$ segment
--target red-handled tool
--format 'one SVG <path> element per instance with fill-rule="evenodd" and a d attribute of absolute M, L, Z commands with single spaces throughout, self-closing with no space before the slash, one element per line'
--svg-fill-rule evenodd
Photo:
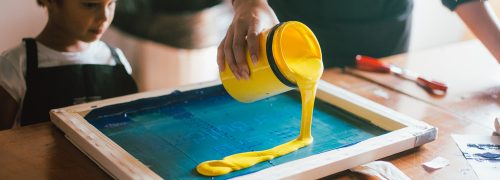
<path fill-rule="evenodd" d="M 360 55 L 356 55 L 356 68 L 360 70 L 375 72 L 386 73 L 391 73 L 396 75 L 399 77 L 416 82 L 420 86 L 430 93 L 436 95 L 445 95 L 448 88 L 446 84 L 436 81 L 432 80 L 428 80 L 415 73 L 403 68 L 397 66 L 392 64 L 387 64 L 374 58 L 366 56 Z"/>

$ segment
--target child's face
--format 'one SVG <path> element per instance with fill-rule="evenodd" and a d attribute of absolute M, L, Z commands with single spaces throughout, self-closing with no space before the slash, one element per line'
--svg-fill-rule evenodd
<path fill-rule="evenodd" d="M 52 3 L 48 6 L 50 19 L 62 33 L 65 33 L 69 37 L 79 41 L 90 42 L 100 39 L 111 23 L 113 19 L 115 10 L 116 0 L 65 0 L 60 4 Z"/>

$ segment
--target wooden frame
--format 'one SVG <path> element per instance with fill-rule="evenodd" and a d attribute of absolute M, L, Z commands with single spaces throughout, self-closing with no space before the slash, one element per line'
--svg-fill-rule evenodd
<path fill-rule="evenodd" d="M 294 179 L 305 178 L 320 178 L 338 172 L 375 160 L 433 141 L 437 138 L 437 129 L 423 122 L 414 119 L 323 81 L 319 81 L 317 97 L 340 108 L 357 115 L 390 132 L 361 142 L 350 146 L 329 151 L 272 167 L 247 175 L 236 177 L 238 179 L 275 179 L 290 178 Z M 63 131 L 71 142 L 112 176 L 119 179 L 162 179 L 158 175 L 86 121 L 83 117 L 93 109 L 115 104 L 127 102 L 143 98 L 152 97 L 169 94 L 175 90 L 184 91 L 217 85 L 221 82 L 213 82 L 187 86 L 176 89 L 140 93 L 83 104 L 52 110 L 50 113 L 52 122 Z"/>

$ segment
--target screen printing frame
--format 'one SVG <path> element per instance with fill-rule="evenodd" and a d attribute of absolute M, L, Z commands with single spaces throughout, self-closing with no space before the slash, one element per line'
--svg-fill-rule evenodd
<path fill-rule="evenodd" d="M 413 148 L 437 139 L 437 129 L 423 122 L 419 121 L 362 97 L 335 86 L 324 81 L 320 81 L 318 85 L 317 98 L 338 107 L 359 117 L 389 132 L 366 140 L 350 146 L 332 150 L 275 166 L 251 174 L 235 177 L 239 179 L 285 179 L 319 178 L 330 175 L 350 168 Z M 218 81 L 165 90 L 140 93 L 56 109 L 50 111 L 51 121 L 65 133 L 66 137 L 77 147 L 110 175 L 119 179 L 162 179 L 158 175 L 85 120 L 84 116 L 94 109 L 116 104 L 129 102 L 139 99 L 159 96 L 169 94 L 176 90 L 183 92 L 221 84 Z"/>

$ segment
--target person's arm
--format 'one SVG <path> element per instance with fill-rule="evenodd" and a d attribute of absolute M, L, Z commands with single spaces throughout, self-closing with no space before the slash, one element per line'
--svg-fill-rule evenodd
<path fill-rule="evenodd" d="M 18 104 L 3 87 L 0 87 L 0 100 L 1 104 L 0 113 L 0 130 L 10 129 L 13 126 L 18 107 Z"/>
<path fill-rule="evenodd" d="M 259 48 L 259 41 L 258 37 L 261 32 L 279 23 L 279 22 L 274 12 L 268 4 L 266 0 L 233 0 L 233 7 L 235 14 L 224 39 L 223 39 L 218 48 L 217 61 L 220 71 L 225 71 L 225 62 L 227 61 L 230 69 L 238 79 L 249 79 L 249 71 L 246 59 L 245 48 L 248 48 L 253 63 L 257 63 Z"/>
<path fill-rule="evenodd" d="M 461 4 L 456 7 L 455 11 L 460 17 L 476 36 L 486 47 L 496 59 L 500 64 L 500 27 L 499 22 L 489 4 L 487 1 L 474 1 Z"/>

